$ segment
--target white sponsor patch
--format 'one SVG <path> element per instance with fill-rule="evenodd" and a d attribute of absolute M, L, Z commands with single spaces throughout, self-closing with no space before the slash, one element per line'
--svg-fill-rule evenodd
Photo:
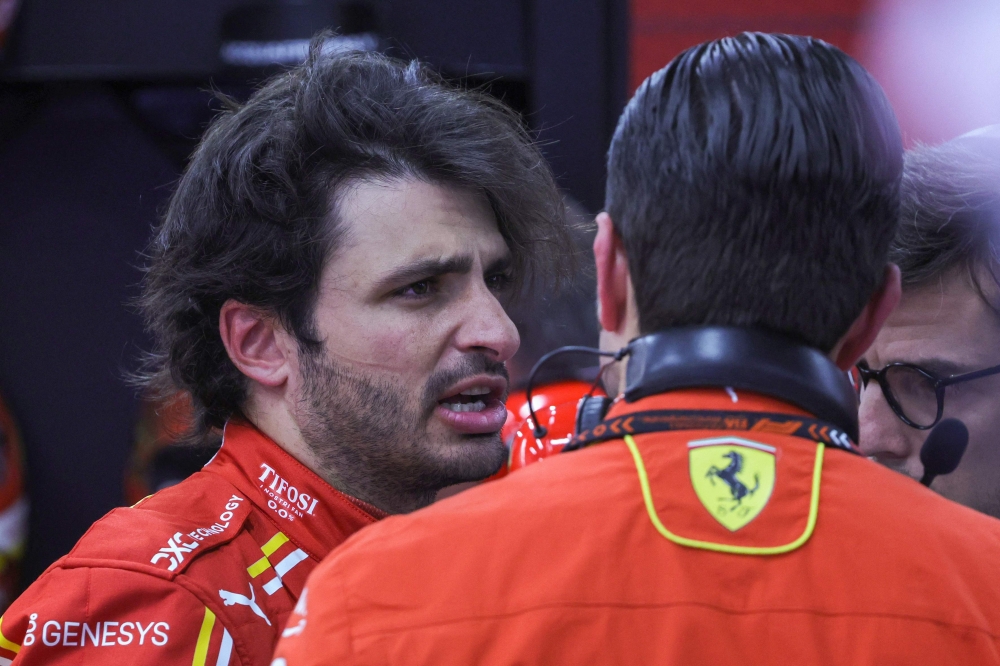
<path fill-rule="evenodd" d="M 262 473 L 259 478 L 259 487 L 269 499 L 268 507 L 280 517 L 293 522 L 297 518 L 302 518 L 306 515 L 313 515 L 319 501 L 308 494 L 300 492 L 298 488 L 289 484 L 285 479 L 278 475 L 274 468 L 265 463 L 261 463 Z"/>
<path fill-rule="evenodd" d="M 168 539 L 167 545 L 154 554 L 150 561 L 153 565 L 165 559 L 168 571 L 175 571 L 180 564 L 184 562 L 186 554 L 190 553 L 198 547 L 200 542 L 211 536 L 223 533 L 229 526 L 234 516 L 233 512 L 241 506 L 241 502 L 246 501 L 241 496 L 233 495 L 227 502 L 217 522 L 208 527 L 199 528 L 188 533 L 178 532 Z"/>
<path fill-rule="evenodd" d="M 33 645 L 37 642 L 46 647 L 89 647 L 100 648 L 133 645 L 162 647 L 168 645 L 170 625 L 163 621 L 111 621 L 83 622 L 63 620 L 38 620 L 38 613 L 30 615 L 29 628 L 23 642 L 24 647 Z M 35 635 L 40 623 L 40 633 Z"/>

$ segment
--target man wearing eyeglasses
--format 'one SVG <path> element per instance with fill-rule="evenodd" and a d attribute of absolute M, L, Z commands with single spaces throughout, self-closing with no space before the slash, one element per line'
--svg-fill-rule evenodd
<path fill-rule="evenodd" d="M 860 445 L 863 452 L 886 465 L 917 479 L 924 472 L 918 454 L 931 428 L 943 418 L 956 417 L 966 424 L 970 435 L 968 448 L 956 472 L 936 478 L 931 488 L 948 498 L 995 517 L 1000 517 L 1000 281 L 1000 125 L 970 133 L 937 147 L 920 147 L 907 153 L 902 188 L 901 226 L 890 258 L 902 268 L 903 298 L 860 364 Z"/>

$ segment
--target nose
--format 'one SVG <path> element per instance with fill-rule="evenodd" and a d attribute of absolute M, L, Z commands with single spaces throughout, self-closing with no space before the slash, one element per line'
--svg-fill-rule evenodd
<path fill-rule="evenodd" d="M 859 412 L 860 434 L 859 447 L 863 454 L 916 478 L 922 473 L 922 466 L 919 460 L 920 445 L 926 433 L 904 424 L 890 407 L 877 383 L 873 381 L 862 391 Z"/>
<path fill-rule="evenodd" d="M 500 362 L 507 362 L 518 349 L 520 342 L 519 335 L 516 327 L 493 292 L 484 283 L 475 287 L 465 309 L 464 320 L 456 332 L 455 344 L 462 352 L 476 352 L 485 354 L 493 360 Z"/>

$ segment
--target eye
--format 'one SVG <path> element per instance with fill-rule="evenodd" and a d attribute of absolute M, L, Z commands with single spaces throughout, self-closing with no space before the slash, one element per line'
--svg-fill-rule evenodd
<path fill-rule="evenodd" d="M 416 295 L 424 295 L 430 292 L 430 281 L 420 281 L 409 286 L 407 291 Z"/>
<path fill-rule="evenodd" d="M 405 287 L 397 293 L 404 297 L 421 297 L 430 294 L 433 288 L 432 281 L 430 280 L 421 280 Z"/>
<path fill-rule="evenodd" d="M 506 273 L 499 273 L 487 276 L 485 280 L 488 287 L 491 291 L 497 292 L 501 292 L 507 289 L 510 285 L 512 281 L 512 277 Z"/>

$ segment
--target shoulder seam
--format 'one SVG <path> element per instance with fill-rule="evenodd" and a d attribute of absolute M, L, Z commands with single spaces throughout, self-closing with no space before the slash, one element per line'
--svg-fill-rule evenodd
<path fill-rule="evenodd" d="M 146 575 L 170 582 L 179 574 L 160 569 L 146 564 L 123 560 L 116 560 L 93 558 L 73 558 L 68 556 L 53 565 L 50 569 L 98 569 L 123 570 Z"/>

